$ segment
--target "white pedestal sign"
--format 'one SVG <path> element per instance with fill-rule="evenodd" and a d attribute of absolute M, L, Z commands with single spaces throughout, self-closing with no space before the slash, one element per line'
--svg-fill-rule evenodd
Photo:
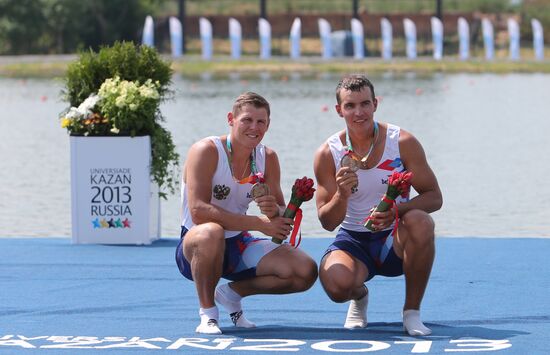
<path fill-rule="evenodd" d="M 149 166 L 151 158 L 150 136 L 140 137 L 70 137 L 71 149 L 72 228 L 72 241 L 76 244 L 149 244 L 160 237 L 160 203 L 157 186 L 151 182 Z"/>

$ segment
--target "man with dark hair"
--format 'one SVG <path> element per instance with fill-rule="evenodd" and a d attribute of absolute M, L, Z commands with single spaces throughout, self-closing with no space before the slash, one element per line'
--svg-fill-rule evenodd
<path fill-rule="evenodd" d="M 351 300 L 344 326 L 349 329 L 367 327 L 368 290 L 364 283 L 376 275 L 395 276 L 405 274 L 406 293 L 402 316 L 404 330 L 411 335 L 427 335 L 432 332 L 420 320 L 420 306 L 428 281 L 435 254 L 434 237 L 434 223 L 429 214 L 442 206 L 442 197 L 436 177 L 427 162 L 422 146 L 412 134 L 392 124 L 374 121 L 374 115 L 378 104 L 372 83 L 363 75 L 352 75 L 342 78 L 336 89 L 336 111 L 345 123 L 345 129 L 334 134 L 317 150 L 314 162 L 314 169 L 318 184 L 316 196 L 318 216 L 324 228 L 331 231 L 340 226 L 335 239 L 325 253 L 320 264 L 319 277 L 328 296 L 335 302 L 346 302 Z M 386 191 L 389 177 L 394 172 L 412 171 L 411 185 L 418 194 L 412 199 L 398 197 L 388 211 L 371 213 Z M 366 229 L 364 222 L 371 215 L 373 230 Z"/>
<path fill-rule="evenodd" d="M 180 271 L 185 277 L 195 282 L 200 305 L 199 313 L 201 321 L 195 332 L 209 334 L 222 334 L 218 324 L 219 315 L 216 303 L 223 305 L 235 326 L 248 328 L 256 326 L 244 317 L 240 300 L 247 296 L 258 294 L 281 294 L 305 291 L 311 287 L 317 278 L 317 267 L 314 261 L 302 251 L 291 247 L 287 244 L 277 244 L 268 239 L 255 238 L 247 231 L 259 231 L 269 236 L 282 240 L 286 239 L 292 228 L 292 219 L 282 217 L 285 206 L 284 198 L 280 186 L 280 168 L 278 158 L 274 151 L 260 143 L 270 125 L 270 104 L 260 95 L 248 92 L 239 96 L 227 116 L 230 131 L 228 135 L 207 137 L 192 145 L 183 169 L 182 196 L 183 214 L 181 240 L 176 251 L 176 261 Z M 248 205 L 254 199 L 261 212 L 260 216 L 246 215 Z M 221 277 L 233 281 L 216 287 Z"/>

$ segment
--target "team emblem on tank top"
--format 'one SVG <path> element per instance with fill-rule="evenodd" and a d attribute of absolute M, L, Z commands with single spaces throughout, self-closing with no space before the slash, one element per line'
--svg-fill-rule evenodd
<path fill-rule="evenodd" d="M 223 200 L 226 199 L 229 194 L 231 189 L 228 186 L 224 185 L 215 185 L 213 189 L 213 194 L 215 199 L 219 200 Z"/>

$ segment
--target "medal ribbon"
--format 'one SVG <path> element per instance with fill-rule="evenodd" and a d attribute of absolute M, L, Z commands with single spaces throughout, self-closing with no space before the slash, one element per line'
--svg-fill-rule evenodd
<path fill-rule="evenodd" d="M 256 160 L 256 147 L 253 151 L 250 156 L 250 167 L 252 175 L 237 181 L 240 184 L 244 184 L 248 183 L 253 184 L 258 182 L 261 183 L 265 182 L 265 180 L 262 173 L 257 171 Z M 233 176 L 232 159 L 232 148 L 230 140 L 230 133 L 226 140 L 226 147 L 229 153 L 228 160 L 229 158 L 229 166 Z"/>
<path fill-rule="evenodd" d="M 292 233 L 290 237 L 289 244 L 295 248 L 298 248 L 301 242 L 301 232 L 300 228 L 303 215 L 301 208 L 297 208 L 295 217 L 294 221 L 294 225 Z M 296 206 L 290 204 L 286 207 L 293 209 L 290 207 L 294 207 L 296 210 Z M 296 244 L 296 237 L 298 234 L 298 240 Z"/>
<path fill-rule="evenodd" d="M 349 134 L 347 127 L 346 129 L 346 135 L 347 153 L 355 159 L 361 161 L 361 163 L 366 164 L 366 162 L 372 151 L 377 140 L 379 131 L 378 123 L 374 120 L 374 126 L 373 139 L 371 143 L 370 147 L 367 153 L 364 157 L 360 158 L 358 154 L 354 152 Z"/>
<path fill-rule="evenodd" d="M 252 184 L 259 183 L 263 183 L 265 182 L 265 178 L 264 178 L 262 173 L 259 172 L 255 174 L 242 179 L 237 181 L 240 184 L 244 184 L 248 183 Z"/>

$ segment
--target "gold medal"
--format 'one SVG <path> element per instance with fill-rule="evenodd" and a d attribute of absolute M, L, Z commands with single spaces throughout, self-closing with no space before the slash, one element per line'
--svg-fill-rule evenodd
<path fill-rule="evenodd" d="M 340 161 L 341 167 L 349 167 L 352 172 L 356 172 L 359 170 L 361 162 L 357 160 L 352 157 L 353 152 L 349 152 L 349 153 L 344 155 Z M 358 191 L 358 185 L 354 185 L 351 190 L 353 194 L 354 193 Z"/>
<path fill-rule="evenodd" d="M 365 156 L 363 156 L 360 160 L 359 157 L 356 159 L 357 169 L 367 170 L 368 167 L 367 163 L 370 155 L 373 151 L 377 143 L 379 134 L 379 130 L 378 123 L 374 120 L 374 125 L 373 138 L 369 149 Z M 353 148 L 351 144 L 351 140 L 348 132 L 346 128 L 346 141 L 347 145 L 346 148 L 348 151 L 348 155 L 353 154 L 357 154 L 353 150 Z"/>
<path fill-rule="evenodd" d="M 359 168 L 359 166 L 360 162 L 355 159 L 350 155 L 352 154 L 345 154 L 340 161 L 341 167 L 349 167 L 352 172 L 356 172 Z"/>
<path fill-rule="evenodd" d="M 269 195 L 270 192 L 269 187 L 267 184 L 258 182 L 253 185 L 251 191 L 251 195 L 254 200 L 260 197 L 264 196 Z"/>

